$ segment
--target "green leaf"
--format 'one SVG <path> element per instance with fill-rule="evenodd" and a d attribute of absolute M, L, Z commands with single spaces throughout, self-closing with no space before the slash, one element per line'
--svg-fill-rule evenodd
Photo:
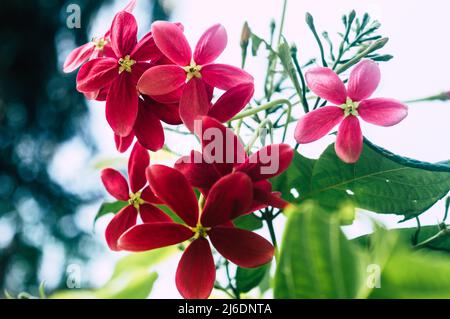
<path fill-rule="evenodd" d="M 450 165 L 444 163 L 434 164 L 422 162 L 398 156 L 372 144 L 366 139 L 361 157 L 356 164 L 346 164 L 339 159 L 334 150 L 334 144 L 328 147 L 318 160 L 310 160 L 300 156 L 296 156 L 289 169 L 273 180 L 274 190 L 281 191 L 286 200 L 296 202 L 306 199 L 313 199 L 319 201 L 321 205 L 329 209 L 336 209 L 343 203 L 352 202 L 358 207 L 379 213 L 404 215 L 406 220 L 412 218 L 424 212 L 447 194 L 450 189 Z M 292 196 L 292 191 L 300 195 L 298 197 Z"/>
<path fill-rule="evenodd" d="M 94 219 L 93 225 L 94 224 L 95 226 L 95 224 L 99 218 L 107 214 L 111 213 L 115 214 L 117 213 L 123 208 L 128 205 L 128 202 L 124 201 L 116 201 L 114 202 L 104 202 L 100 207 Z"/>
<path fill-rule="evenodd" d="M 236 286 L 238 291 L 243 293 L 247 293 L 252 289 L 258 286 L 265 276 L 267 272 L 270 268 L 270 263 L 256 268 L 247 268 L 237 267 L 236 274 Z"/>
<path fill-rule="evenodd" d="M 177 250 L 176 246 L 170 246 L 154 250 L 130 254 L 122 258 L 117 262 L 113 273 L 112 278 L 118 278 L 124 274 L 136 271 L 148 270 L 159 263 L 163 261 L 167 258 L 173 255 Z"/>
<path fill-rule="evenodd" d="M 253 214 L 249 214 L 238 217 L 233 222 L 233 223 L 236 227 L 247 230 L 252 231 L 259 229 L 263 227 L 263 223 L 262 220 L 255 215 Z"/>
<path fill-rule="evenodd" d="M 261 38 L 252 33 L 251 36 L 251 43 L 252 41 L 251 51 L 253 56 L 256 56 L 260 46 L 263 41 Z"/>
<path fill-rule="evenodd" d="M 363 281 L 364 269 L 364 256 L 357 245 L 347 240 L 341 230 L 338 214 L 327 214 L 318 204 L 308 201 L 298 207 L 290 206 L 286 211 L 288 218 L 282 243 L 275 278 L 274 294 L 276 298 L 352 298 L 356 296 Z"/>

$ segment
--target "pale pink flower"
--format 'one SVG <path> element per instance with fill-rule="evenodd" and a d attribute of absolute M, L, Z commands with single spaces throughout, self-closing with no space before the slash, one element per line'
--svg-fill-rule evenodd
<path fill-rule="evenodd" d="M 298 121 L 295 131 L 295 139 L 300 144 L 306 144 L 317 140 L 329 133 L 336 125 L 340 124 L 335 145 L 336 154 L 346 163 L 354 163 L 359 159 L 363 146 L 363 137 L 358 117 L 369 123 L 381 126 L 392 126 L 397 124 L 407 116 L 408 110 L 406 105 L 396 100 L 387 98 L 378 98 L 368 99 L 376 89 L 380 81 L 380 71 L 377 63 L 371 60 L 364 60 L 353 69 L 350 75 L 347 88 L 334 71 L 324 67 L 318 67 L 308 71 L 305 75 L 309 89 L 320 97 L 338 106 L 325 106 L 306 114 Z"/>

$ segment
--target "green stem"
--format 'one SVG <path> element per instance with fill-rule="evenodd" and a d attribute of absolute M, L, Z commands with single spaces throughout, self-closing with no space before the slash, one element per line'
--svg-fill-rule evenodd
<path fill-rule="evenodd" d="M 436 234 L 425 240 L 414 246 L 415 249 L 419 249 L 427 247 L 430 244 L 440 239 L 449 235 L 450 235 L 450 228 L 446 228 L 444 229 L 443 229 Z"/>
<path fill-rule="evenodd" d="M 257 139 L 260 135 L 261 130 L 266 124 L 270 122 L 271 121 L 267 118 L 261 122 L 255 130 L 253 135 L 248 143 L 245 148 L 245 151 L 248 153 L 251 149 L 253 145 L 256 141 Z"/>
<path fill-rule="evenodd" d="M 265 104 L 255 108 L 242 112 L 231 119 L 230 121 L 233 121 L 245 118 L 251 116 L 260 112 L 271 108 L 280 104 L 291 105 L 290 101 L 286 99 L 278 99 Z"/>
<path fill-rule="evenodd" d="M 231 274 L 230 276 L 229 268 L 229 264 L 228 260 L 225 260 L 226 275 L 227 277 L 229 287 L 232 291 L 235 296 L 236 299 L 240 299 L 240 293 L 237 289 L 232 283 Z"/>

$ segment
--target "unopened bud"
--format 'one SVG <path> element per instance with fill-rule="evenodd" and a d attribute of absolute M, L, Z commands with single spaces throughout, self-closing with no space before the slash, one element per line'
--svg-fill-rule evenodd
<path fill-rule="evenodd" d="M 240 44 L 241 48 L 246 49 L 249 43 L 249 40 L 251 35 L 251 31 L 247 22 L 245 22 L 243 26 L 241 35 Z"/>

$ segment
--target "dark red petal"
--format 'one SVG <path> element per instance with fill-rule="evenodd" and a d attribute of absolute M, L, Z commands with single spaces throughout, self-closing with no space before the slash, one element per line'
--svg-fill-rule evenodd
<path fill-rule="evenodd" d="M 198 204 L 196 196 L 189 183 L 182 173 L 172 168 L 162 165 L 152 165 L 147 169 L 146 174 L 151 188 L 155 195 L 165 203 L 184 221 L 190 226 L 194 227 L 197 225 L 198 217 Z"/>
<path fill-rule="evenodd" d="M 182 83 L 182 86 L 178 88 L 173 91 L 163 95 L 152 95 L 151 98 L 160 103 L 166 104 L 179 103 L 184 87 L 184 83 Z"/>
<path fill-rule="evenodd" d="M 77 83 L 77 90 L 80 92 L 90 92 L 97 91 L 107 86 L 111 83 L 113 79 L 117 77 L 118 73 L 118 64 L 116 60 L 112 58 L 99 58 L 88 61 L 83 65 L 78 72 L 76 81 Z"/>
<path fill-rule="evenodd" d="M 204 299 L 209 297 L 214 286 L 216 271 L 214 261 L 209 243 L 205 238 L 200 238 L 193 241 L 185 250 L 179 262 L 176 274 L 176 285 L 178 290 L 183 297 L 187 299 Z"/>
<path fill-rule="evenodd" d="M 231 172 L 235 164 L 240 163 L 244 163 L 246 158 L 246 151 L 236 135 L 229 129 L 216 120 L 208 116 L 204 116 L 201 123 L 201 127 L 196 127 L 195 133 L 199 138 L 202 144 L 202 154 L 208 163 L 214 163 L 214 164 L 221 175 L 225 175 Z"/>
<path fill-rule="evenodd" d="M 141 204 L 139 208 L 139 213 L 141 218 L 144 223 L 165 222 L 173 222 L 171 218 L 161 210 L 155 206 L 150 204 Z"/>
<path fill-rule="evenodd" d="M 145 169 L 149 166 L 150 162 L 150 156 L 148 152 L 145 148 L 141 146 L 139 142 L 136 142 L 130 155 L 128 162 L 128 171 L 130 187 L 132 192 L 135 193 L 139 191 L 144 187 L 147 182 L 145 174 Z"/>
<path fill-rule="evenodd" d="M 141 194 L 141 200 L 142 198 L 145 202 L 155 204 L 163 204 L 163 202 L 158 198 L 156 196 L 152 191 L 149 186 L 146 186 L 143 190 Z"/>
<path fill-rule="evenodd" d="M 236 167 L 236 170 L 244 172 L 254 181 L 259 181 L 268 179 L 281 173 L 288 168 L 294 155 L 293 149 L 288 144 L 272 144 L 264 147 L 257 152 L 251 155 L 246 161 L 246 162 Z"/>
<path fill-rule="evenodd" d="M 136 20 L 132 14 L 125 11 L 121 11 L 116 14 L 112 23 L 110 31 L 111 45 L 114 52 L 116 56 L 120 58 L 130 54 L 135 46 L 137 42 L 137 25 Z"/>
<path fill-rule="evenodd" d="M 136 224 L 137 218 L 137 211 L 134 206 L 128 205 L 118 212 L 110 222 L 107 227 L 105 233 L 106 241 L 110 249 L 115 251 L 119 251 L 120 249 L 117 244 L 120 237 L 123 233 Z"/>
<path fill-rule="evenodd" d="M 124 250 L 137 252 L 141 251 L 145 251 L 177 244 L 189 239 L 193 236 L 193 232 L 188 227 L 172 222 L 156 222 L 152 223 L 146 223 L 137 225 L 131 228 L 127 231 L 119 238 L 118 243 L 119 248 Z"/>
<path fill-rule="evenodd" d="M 162 55 L 161 51 L 157 47 L 154 40 L 152 33 L 148 32 L 137 44 L 134 48 L 130 55 L 133 60 L 138 61 L 150 61 L 148 60 L 154 61 L 158 60 Z"/>
<path fill-rule="evenodd" d="M 134 124 L 135 123 L 138 111 L 138 94 L 135 87 L 132 83 L 131 78 L 128 72 L 123 72 L 112 82 L 106 102 L 106 118 L 113 131 L 118 135 L 123 137 L 128 135 L 132 132 Z"/>
<path fill-rule="evenodd" d="M 204 65 L 212 62 L 222 53 L 225 48 L 227 44 L 227 34 L 225 28 L 220 24 L 216 24 L 206 30 L 201 37 L 198 42 L 195 49 L 194 54 L 194 61 L 199 65 Z"/>
<path fill-rule="evenodd" d="M 164 21 L 157 21 L 152 24 L 152 30 L 153 36 L 157 46 L 161 50 L 163 54 L 176 64 L 182 66 L 186 66 L 190 64 L 192 53 L 188 42 L 185 36 L 184 36 L 182 28 L 176 24 Z"/>
<path fill-rule="evenodd" d="M 138 87 L 140 92 L 147 95 L 154 96 L 165 95 L 172 92 L 176 90 L 185 84 L 186 78 L 186 73 L 183 69 L 176 65 L 158 65 L 151 68 L 144 72 L 138 82 Z"/>
<path fill-rule="evenodd" d="M 132 67 L 132 71 L 131 74 L 132 82 L 135 87 L 137 87 L 138 82 L 140 79 L 143 73 L 151 67 L 153 66 L 153 64 L 148 62 L 137 61 Z"/>
<path fill-rule="evenodd" d="M 254 87 L 253 83 L 242 83 L 230 89 L 223 94 L 210 109 L 207 115 L 216 119 L 220 122 L 226 122 L 240 112 L 249 102 L 254 92 Z"/>
<path fill-rule="evenodd" d="M 175 164 L 175 168 L 184 174 L 187 179 L 192 186 L 200 188 L 209 189 L 221 176 L 213 164 L 206 163 L 202 156 L 200 152 L 192 150 L 190 155 L 181 157 Z"/>
<path fill-rule="evenodd" d="M 179 107 L 178 103 L 164 104 L 159 103 L 155 101 L 154 100 L 151 106 L 153 113 L 162 121 L 168 124 L 173 125 L 178 125 L 182 123 L 179 112 Z"/>
<path fill-rule="evenodd" d="M 222 256 L 241 267 L 250 268 L 258 267 L 271 261 L 274 254 L 274 248 L 271 243 L 259 235 L 246 230 L 235 228 L 218 226 L 213 228 L 208 232 L 211 242 L 216 249 Z"/>
<path fill-rule="evenodd" d="M 244 173 L 236 172 L 223 177 L 216 182 L 212 187 L 207 197 L 201 218 L 201 225 L 208 227 L 220 225 L 237 217 L 248 212 L 253 200 L 253 187 L 252 182 L 248 176 Z"/>
<path fill-rule="evenodd" d="M 210 102 L 208 98 L 205 86 L 202 80 L 198 78 L 192 78 L 186 85 L 184 89 L 180 100 L 180 104 L 179 108 L 180 116 L 187 128 L 192 132 L 194 129 L 194 122 L 197 118 L 200 121 L 199 117 L 207 114 L 209 110 L 210 106 Z"/>
<path fill-rule="evenodd" d="M 254 193 L 254 207 L 252 207 L 251 212 L 256 210 L 255 207 L 257 205 L 266 206 L 270 206 L 282 209 L 286 207 L 289 203 L 281 198 L 281 193 L 277 192 L 266 191 L 256 188 L 253 189 Z"/>
<path fill-rule="evenodd" d="M 69 73 L 75 70 L 90 58 L 93 53 L 94 49 L 94 44 L 91 42 L 89 42 L 85 44 L 76 48 L 72 51 L 70 52 L 65 61 L 63 66 L 63 70 L 65 73 Z"/>
<path fill-rule="evenodd" d="M 124 137 L 122 137 L 116 134 L 114 134 L 114 137 L 116 148 L 120 153 L 122 153 L 128 150 L 128 149 L 131 145 L 133 141 L 135 136 L 133 132 L 131 132 L 128 136 Z"/>
<path fill-rule="evenodd" d="M 134 131 L 139 142 L 146 148 L 152 151 L 156 151 L 161 149 L 164 144 L 164 131 L 162 125 L 160 121 L 153 113 L 151 107 L 141 100 L 140 99 L 139 104 L 138 116 L 134 125 Z"/>
<path fill-rule="evenodd" d="M 202 78 L 205 82 L 212 86 L 223 90 L 227 90 L 239 84 L 244 83 L 253 83 L 253 77 L 242 69 L 230 65 L 222 64 L 209 64 L 204 66 L 201 70 Z"/>
<path fill-rule="evenodd" d="M 114 169 L 110 168 L 106 168 L 101 171 L 101 179 L 107 191 L 114 197 L 119 200 L 127 201 L 129 198 L 129 191 L 128 184 L 125 178 L 121 173 Z"/>

